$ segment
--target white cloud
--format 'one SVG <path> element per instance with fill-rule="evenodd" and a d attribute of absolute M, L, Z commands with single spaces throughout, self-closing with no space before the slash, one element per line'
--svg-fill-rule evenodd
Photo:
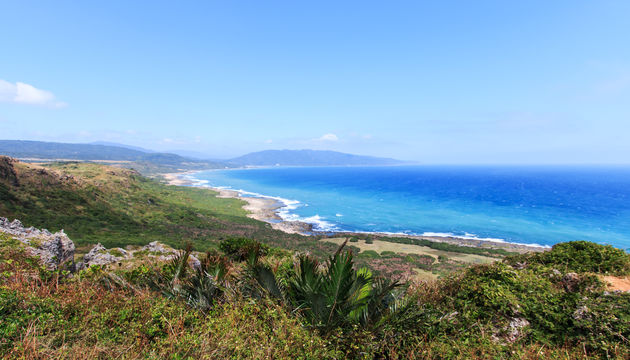
<path fill-rule="evenodd" d="M 62 108 L 67 106 L 67 104 L 57 100 L 54 94 L 48 91 L 39 89 L 31 85 L 21 82 L 17 82 L 14 84 L 4 80 L 0 79 L 0 102 L 4 102 L 51 107 L 56 108 Z"/>
<path fill-rule="evenodd" d="M 269 139 L 265 141 L 266 144 L 270 144 L 274 142 L 273 141 L 272 139 Z"/>
<path fill-rule="evenodd" d="M 316 140 L 323 141 L 330 141 L 334 142 L 339 140 L 338 136 L 332 133 L 327 133 L 329 134 L 325 134 Z"/>

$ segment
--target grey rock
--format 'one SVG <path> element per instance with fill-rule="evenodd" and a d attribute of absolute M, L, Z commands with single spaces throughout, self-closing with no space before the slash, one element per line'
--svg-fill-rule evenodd
<path fill-rule="evenodd" d="M 574 292 L 577 288 L 580 282 L 580 278 L 578 274 L 571 272 L 573 273 L 568 273 L 563 276 L 562 280 L 562 284 L 566 290 L 566 291 L 570 292 Z"/>
<path fill-rule="evenodd" d="M 509 319 L 508 325 L 501 328 L 495 330 L 491 337 L 494 342 L 503 344 L 508 343 L 513 343 L 526 336 L 525 330 L 529 325 L 530 327 L 530 323 L 526 318 L 515 317 Z"/>
<path fill-rule="evenodd" d="M 31 227 L 25 228 L 20 221 L 16 219 L 10 222 L 5 218 L 0 218 L 0 231 L 10 235 L 27 246 L 26 248 L 28 253 L 40 257 L 42 263 L 49 269 L 56 269 L 62 264 L 70 262 L 74 263 L 75 245 L 62 230 L 54 234 L 45 229 L 41 230 Z"/>
<path fill-rule="evenodd" d="M 524 336 L 524 328 L 529 326 L 530 322 L 524 318 L 512 318 L 510 321 L 506 339 L 508 342 L 512 343 Z"/>
<path fill-rule="evenodd" d="M 145 251 L 147 251 L 156 253 L 160 253 L 164 254 L 169 253 L 174 253 L 176 252 L 172 249 L 168 248 L 162 244 L 156 241 L 154 241 L 145 246 L 140 250 Z"/>
<path fill-rule="evenodd" d="M 123 259 L 129 255 L 127 251 L 123 249 L 118 248 L 114 249 L 124 255 L 122 256 L 116 256 L 110 253 L 103 245 L 99 243 L 95 246 L 84 256 L 83 260 L 85 267 L 88 267 L 98 265 L 105 265 L 123 260 Z"/>
<path fill-rule="evenodd" d="M 200 260 L 196 257 L 190 253 L 188 261 L 192 268 L 196 270 L 198 270 L 201 268 L 201 264 Z"/>

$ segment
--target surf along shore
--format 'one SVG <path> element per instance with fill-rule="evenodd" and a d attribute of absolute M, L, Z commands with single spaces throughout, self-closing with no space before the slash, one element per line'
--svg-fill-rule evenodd
<path fill-rule="evenodd" d="M 526 244 L 521 244 L 491 240 L 466 238 L 451 236 L 436 236 L 414 235 L 382 233 L 326 232 L 314 230 L 312 224 L 299 221 L 290 221 L 283 219 L 278 212 L 287 205 L 282 202 L 272 198 L 261 196 L 245 196 L 238 191 L 228 189 L 212 187 L 207 185 L 200 185 L 186 177 L 198 171 L 190 171 L 188 172 L 162 174 L 162 176 L 169 185 L 198 187 L 208 189 L 218 193 L 217 198 L 237 198 L 247 203 L 242 208 L 250 213 L 248 217 L 271 224 L 274 229 L 293 234 L 300 234 L 306 236 L 331 236 L 335 237 L 362 236 L 376 236 L 384 238 L 398 237 L 412 238 L 472 247 L 483 248 L 503 249 L 507 251 L 523 253 L 528 252 L 540 252 L 550 249 L 546 247 Z"/>

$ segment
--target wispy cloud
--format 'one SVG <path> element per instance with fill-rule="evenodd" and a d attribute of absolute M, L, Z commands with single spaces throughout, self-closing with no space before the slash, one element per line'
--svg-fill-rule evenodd
<path fill-rule="evenodd" d="M 319 138 L 315 140 L 323 141 L 326 141 L 335 142 L 339 140 L 338 136 L 336 134 L 330 133 L 328 133 L 323 135 Z"/>
<path fill-rule="evenodd" d="M 64 102 L 58 101 L 52 92 L 40 89 L 28 84 L 21 82 L 13 83 L 0 79 L 0 102 L 5 102 L 21 104 L 42 106 L 56 108 L 62 108 L 68 105 Z"/>

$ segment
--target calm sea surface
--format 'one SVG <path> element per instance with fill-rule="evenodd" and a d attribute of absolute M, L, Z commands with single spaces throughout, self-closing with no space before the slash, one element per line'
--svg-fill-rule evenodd
<path fill-rule="evenodd" d="M 383 232 L 489 238 L 518 243 L 552 245 L 558 242 L 581 239 L 610 244 L 625 249 L 630 249 L 630 167 L 502 167 L 402 166 L 398 167 L 306 167 L 223 170 L 201 172 L 193 175 L 199 184 L 243 190 L 251 196 L 269 196 L 281 199 L 287 205 L 280 214 L 284 219 L 305 221 L 314 224 L 318 230 Z"/>

